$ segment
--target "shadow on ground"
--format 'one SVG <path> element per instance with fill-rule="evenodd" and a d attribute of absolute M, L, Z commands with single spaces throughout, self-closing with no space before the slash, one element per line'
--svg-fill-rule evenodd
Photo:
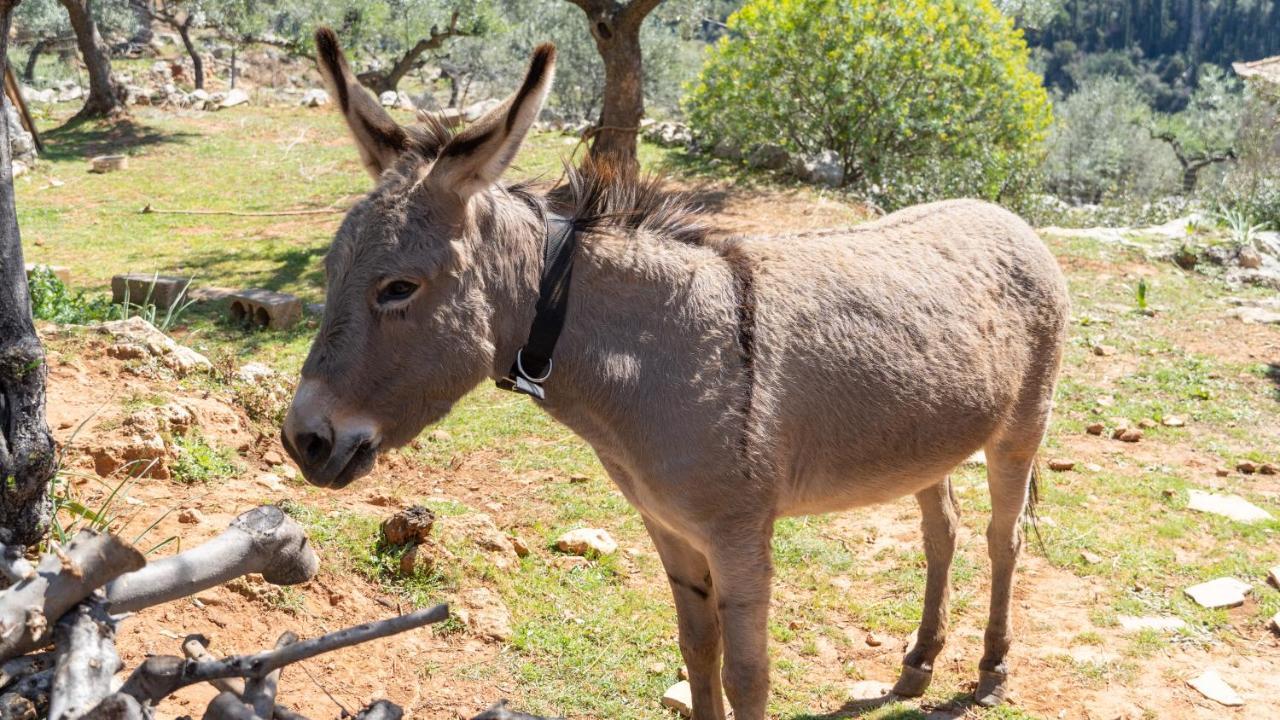
<path fill-rule="evenodd" d="M 1266 377 L 1275 385 L 1273 392 L 1274 398 L 1280 402 L 1280 362 L 1268 363 L 1265 373 Z"/>
<path fill-rule="evenodd" d="M 323 257 L 327 251 L 327 244 L 308 247 L 288 247 L 270 246 L 260 243 L 234 254 L 217 251 L 212 251 L 182 258 L 183 274 L 194 276 L 198 283 L 201 278 L 222 278 L 242 276 L 246 286 L 279 291 L 296 291 L 298 285 L 318 291 L 324 288 Z M 272 269 L 246 272 L 243 267 L 260 262 L 273 263 Z"/>
<path fill-rule="evenodd" d="M 889 694 L 876 698 L 849 701 L 836 710 L 823 713 L 802 714 L 790 716 L 789 720 L 841 720 L 861 718 L 873 713 L 877 713 L 877 720 L 956 720 L 965 715 L 968 709 L 974 705 L 972 695 L 967 693 L 956 693 L 948 700 L 926 709 L 906 704 L 901 697 Z"/>
<path fill-rule="evenodd" d="M 192 133 L 180 132 L 167 132 L 127 119 L 112 121 L 83 120 L 74 118 L 65 124 L 52 130 L 45 131 L 40 135 L 45 147 L 43 158 L 50 160 L 77 160 L 104 154 L 114 154 L 143 147 L 172 143 L 185 143 L 198 136 Z"/>

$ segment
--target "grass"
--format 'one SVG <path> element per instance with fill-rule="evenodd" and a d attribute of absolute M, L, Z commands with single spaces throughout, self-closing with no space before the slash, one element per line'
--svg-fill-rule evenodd
<path fill-rule="evenodd" d="M 1047 577 L 1092 590 L 1074 595 L 1083 623 L 1062 638 L 1034 629 L 1041 619 L 1016 606 L 1027 628 L 1013 651 L 1024 662 L 1020 706 L 969 712 L 986 720 L 1053 717 L 1040 703 L 1039 685 L 1048 679 L 1070 690 L 1131 683 L 1147 661 L 1175 656 L 1183 645 L 1239 647 L 1240 634 L 1257 643 L 1264 620 L 1280 609 L 1280 592 L 1258 580 L 1280 560 L 1279 521 L 1246 525 L 1186 510 L 1187 491 L 1210 484 L 1244 496 L 1280 517 L 1280 503 L 1253 478 L 1213 476 L 1211 469 L 1244 459 L 1277 461 L 1280 396 L 1273 357 L 1253 357 L 1232 344 L 1241 327 L 1221 317 L 1226 295 L 1262 296 L 1260 290 L 1228 290 L 1212 279 L 1149 260 L 1137 249 L 1076 236 L 1049 241 L 1071 278 L 1075 319 L 1045 455 L 1098 463 L 1101 470 L 1046 474 L 1041 508 L 1043 545 L 1027 542 L 1040 583 Z M 679 666 L 675 617 L 664 574 L 643 527 L 587 446 L 524 399 L 484 386 L 463 399 L 451 415 L 397 455 L 427 480 L 397 483 L 395 501 L 428 504 L 446 525 L 499 501 L 509 529 L 536 551 L 505 570 L 472 544 L 441 535 L 446 559 L 407 577 L 398 571 L 405 548 L 379 544 L 378 517 L 332 504 L 315 490 L 299 488 L 287 511 L 307 527 L 330 572 L 356 574 L 404 604 L 423 605 L 454 598 L 479 585 L 496 591 L 512 611 L 514 634 L 493 663 L 466 664 L 448 671 L 475 680 L 513 679 L 520 708 L 541 714 L 628 719 L 668 717 L 656 704 Z M 70 304 L 104 293 L 112 273 L 132 271 L 196 276 L 195 286 L 264 287 L 322 300 L 320 260 L 342 213 L 266 217 L 142 214 L 140 208 L 270 211 L 284 209 L 346 207 L 371 185 L 332 109 L 254 108 L 252 112 L 168 113 L 137 109 L 135 123 L 106 128 L 89 124 L 47 133 L 50 151 L 33 172 L 18 180 L 18 204 L 28 260 L 71 267 Z M 843 707 L 849 681 L 892 678 L 897 653 L 870 653 L 863 638 L 871 631 L 901 641 L 919 620 L 925 570 L 911 501 L 835 516 L 780 521 L 774 536 L 776 579 L 770 629 L 774 678 L 771 717 L 817 719 Z M 982 468 L 965 466 L 952 476 L 962 507 L 962 541 L 953 566 L 953 639 L 924 706 L 899 702 L 844 714 L 876 720 L 925 718 L 928 708 L 964 708 L 986 613 L 985 480 Z M 294 378 L 317 327 L 310 317 L 288 332 L 249 332 L 221 321 L 218 306 L 197 304 L 179 319 L 174 335 L 228 367 L 254 359 Z M 176 439 L 175 481 L 205 484 L 243 472 L 232 453 L 196 435 Z M 224 377 L 179 380 L 181 391 L 217 394 L 246 408 L 264 431 L 280 423 L 282 389 L 227 383 Z M 560 532 L 585 525 L 607 529 L 624 549 L 617 555 L 570 567 L 549 549 Z M 1181 592 L 1189 584 L 1228 574 L 1254 581 L 1254 596 L 1242 610 L 1210 611 L 1195 606 Z M 572 143 L 558 134 L 532 136 L 516 175 L 554 179 Z M 1154 426 L 1137 447 L 1083 434 L 1090 422 L 1161 420 L 1184 417 L 1185 427 Z M 690 179 L 724 178 L 726 168 L 646 145 L 641 158 Z M 1184 634 L 1118 634 L 1117 615 L 1171 614 L 1190 623 Z M 1028 645 L 1104 648 L 1119 658 L 1103 662 L 1034 658 Z M 132 155 L 126 174 L 88 175 L 84 158 L 111 149 Z M 498 480 L 502 490 L 481 500 L 461 492 L 476 475 Z M 130 411 L 145 411 L 164 397 L 133 391 L 120 401 Z M 300 612 L 301 596 L 285 592 L 267 604 Z M 734 182 L 762 186 L 766 178 L 736 172 Z M 65 340 L 64 358 L 80 352 L 74 338 Z M 434 630 L 447 635 L 463 631 L 454 623 Z M 1114 355 L 1095 355 L 1099 344 L 1114 348 Z M 1087 563 L 1084 550 L 1102 557 L 1102 563 Z"/>

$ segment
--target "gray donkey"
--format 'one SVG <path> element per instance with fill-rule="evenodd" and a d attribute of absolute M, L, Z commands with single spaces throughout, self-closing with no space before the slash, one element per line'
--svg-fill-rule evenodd
<path fill-rule="evenodd" d="M 607 472 L 642 517 L 667 573 L 679 617 L 679 643 L 692 683 L 694 718 L 724 719 L 722 687 L 738 720 L 764 718 L 770 682 L 766 627 L 771 585 L 771 535 L 777 517 L 841 511 L 914 494 L 920 506 L 928 568 L 922 621 L 893 692 L 906 697 L 924 693 L 946 635 L 950 568 L 958 519 L 947 473 L 977 449 L 986 449 L 992 512 L 986 536 L 992 565 L 990 614 L 976 695 L 982 705 L 999 703 L 1006 693 L 1012 580 L 1038 447 L 1046 430 L 1068 317 L 1068 295 L 1059 266 L 1029 226 L 999 207 L 973 200 L 915 206 L 853 229 L 771 238 L 712 239 L 680 201 L 663 198 L 654 185 L 594 164 L 570 173 L 569 186 L 547 195 L 499 182 L 541 109 L 552 82 L 556 50 L 537 47 L 522 86 L 507 101 L 454 137 L 429 118 L 412 127 L 400 127 L 356 82 L 331 31 L 317 32 L 318 61 L 377 187 L 347 214 L 326 257 L 327 303 L 283 431 L 284 445 L 312 484 L 339 489 L 371 470 L 380 451 L 405 444 L 486 378 L 520 389 L 591 444 Z M 553 352 L 532 369 L 522 356 L 547 327 L 551 315 Z"/>

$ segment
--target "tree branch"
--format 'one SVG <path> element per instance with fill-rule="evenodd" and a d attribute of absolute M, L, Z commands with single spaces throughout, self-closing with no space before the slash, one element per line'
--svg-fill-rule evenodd
<path fill-rule="evenodd" d="M 57 661 L 53 683 L 48 717 L 60 720 L 76 720 L 98 706 L 111 692 L 112 677 L 122 667 L 115 645 L 115 622 L 107 612 L 105 601 L 98 594 L 84 601 L 58 620 L 54 633 Z"/>

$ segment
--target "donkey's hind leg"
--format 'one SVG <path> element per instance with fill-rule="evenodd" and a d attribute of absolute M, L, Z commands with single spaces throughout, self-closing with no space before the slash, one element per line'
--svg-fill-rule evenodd
<path fill-rule="evenodd" d="M 989 619 L 984 638 L 984 654 L 979 666 L 979 680 L 975 696 L 977 703 L 987 707 L 1001 704 L 1007 692 L 1008 671 L 1005 660 L 1012 641 L 1010 613 L 1014 572 L 1023 541 L 1021 523 L 1028 499 L 1036 451 L 1043 434 L 1042 424 L 1031 433 L 1023 433 L 1020 440 L 1001 439 L 986 446 L 989 489 L 993 513 L 987 530 L 988 553 L 992 564 Z"/>
<path fill-rule="evenodd" d="M 931 683 L 933 663 L 945 643 L 948 626 L 950 571 L 956 543 L 957 515 L 949 477 L 915 495 L 922 511 L 922 533 L 927 566 L 927 575 L 922 617 L 917 633 L 917 641 L 908 651 L 904 659 L 901 674 L 893 689 L 894 694 L 907 697 L 916 697 L 923 694 Z"/>

